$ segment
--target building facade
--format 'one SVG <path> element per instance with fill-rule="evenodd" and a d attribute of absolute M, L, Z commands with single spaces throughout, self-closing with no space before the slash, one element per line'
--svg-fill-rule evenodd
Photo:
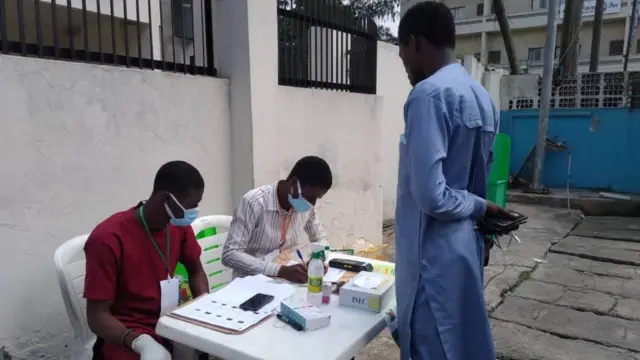
<path fill-rule="evenodd" d="M 451 10 L 456 20 L 457 43 L 456 52 L 457 57 L 473 54 L 485 64 L 500 68 L 508 67 L 507 56 L 498 23 L 493 12 L 491 0 L 442 0 Z M 541 73 L 545 47 L 549 0 L 504 0 L 505 9 L 510 23 L 517 58 L 522 69 L 530 73 Z M 629 30 L 633 21 L 631 16 L 632 0 L 605 0 L 605 9 L 602 28 L 599 71 L 617 71 L 623 68 L 623 55 L 629 41 Z M 595 0 L 584 0 L 582 26 L 578 40 L 579 44 L 579 71 L 584 72 L 588 70 L 592 38 Z M 636 40 L 632 40 L 629 59 L 629 70 L 640 70 L 640 43 Z M 564 1 L 560 0 L 558 19 L 558 35 L 556 45 L 556 59 L 563 55 L 558 53 L 560 43 Z M 420 0 L 405 0 L 400 2 L 403 11 Z"/>

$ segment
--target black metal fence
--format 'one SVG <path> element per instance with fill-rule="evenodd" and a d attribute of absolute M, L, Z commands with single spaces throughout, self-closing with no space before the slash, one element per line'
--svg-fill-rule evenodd
<path fill-rule="evenodd" d="M 326 89 L 369 94 L 376 94 L 377 50 L 377 26 L 372 19 L 360 16 L 340 0 L 280 0 L 278 6 L 279 76 L 279 84 L 289 86 Z"/>
<path fill-rule="evenodd" d="M 212 0 L 0 0 L 0 49 L 3 53 L 43 58 L 105 64 L 155 70 L 160 70 L 212 76 L 216 76 L 213 53 L 213 27 Z"/>

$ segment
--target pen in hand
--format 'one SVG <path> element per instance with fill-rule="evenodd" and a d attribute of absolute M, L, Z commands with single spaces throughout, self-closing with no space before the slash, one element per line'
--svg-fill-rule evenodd
<path fill-rule="evenodd" d="M 295 251 L 302 264 L 306 266 L 306 264 L 302 255 L 302 254 L 299 249 L 296 249 Z"/>

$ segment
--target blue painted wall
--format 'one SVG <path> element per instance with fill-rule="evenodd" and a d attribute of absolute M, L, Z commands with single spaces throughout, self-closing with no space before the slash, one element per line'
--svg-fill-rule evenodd
<path fill-rule="evenodd" d="M 559 142 L 564 142 L 571 150 L 571 169 L 570 184 L 571 188 L 596 189 L 606 189 L 611 191 L 627 193 L 640 193 L 640 110 L 620 109 L 601 109 L 553 109 L 550 114 L 548 136 Z M 511 159 L 511 174 L 516 174 L 524 163 L 527 156 L 535 144 L 537 132 L 538 109 L 510 110 L 501 112 L 501 131 L 511 137 L 512 150 Z M 566 187 L 570 153 L 547 151 L 543 176 L 543 182 L 546 187 L 553 188 Z M 589 130 L 595 119 L 598 123 L 594 131 Z M 526 171 L 524 178 L 530 179 L 530 171 Z"/>

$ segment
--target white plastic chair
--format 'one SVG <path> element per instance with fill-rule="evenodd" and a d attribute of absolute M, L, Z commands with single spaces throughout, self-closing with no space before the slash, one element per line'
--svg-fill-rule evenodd
<path fill-rule="evenodd" d="M 63 300 L 75 335 L 71 349 L 71 360 L 90 360 L 92 357 L 92 348 L 95 341 L 96 337 L 89 329 L 86 317 L 86 301 L 83 297 L 85 273 L 85 260 L 83 248 L 88 238 L 88 234 L 75 237 L 59 246 L 54 255 L 55 266 Z"/>
<path fill-rule="evenodd" d="M 220 215 L 211 215 L 197 218 L 192 225 L 193 230 L 197 237 L 199 237 L 198 242 L 202 249 L 201 261 L 205 272 L 208 278 L 210 291 L 214 291 L 222 287 L 232 280 L 232 271 L 222 265 L 221 261 L 223 248 L 232 219 L 232 216 Z M 216 228 L 216 234 L 211 236 L 206 236 L 206 231 L 212 228 Z"/>

